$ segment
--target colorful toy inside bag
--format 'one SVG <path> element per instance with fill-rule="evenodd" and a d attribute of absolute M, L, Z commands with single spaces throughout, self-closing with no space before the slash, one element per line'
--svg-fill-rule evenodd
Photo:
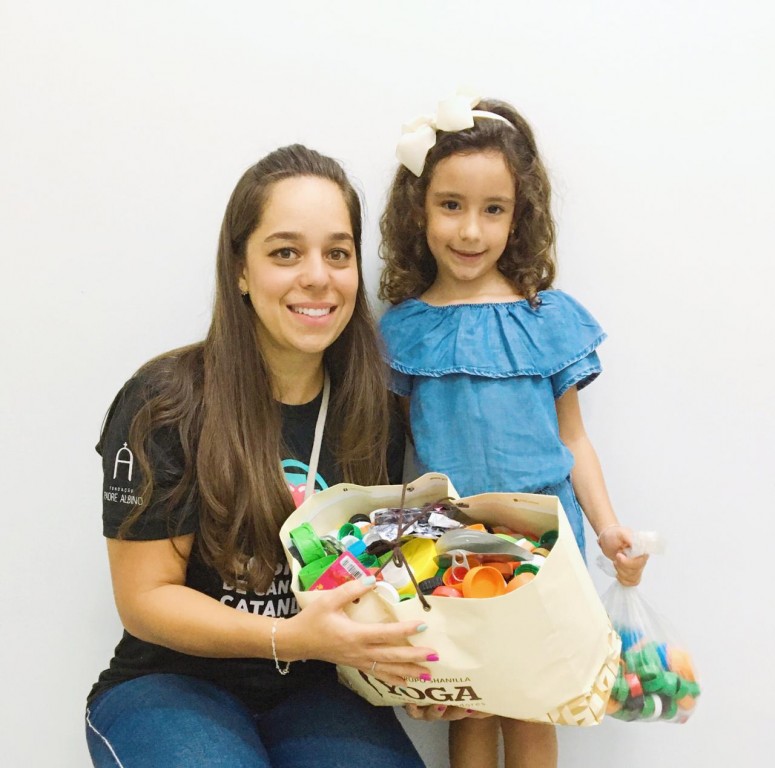
<path fill-rule="evenodd" d="M 626 587 L 616 581 L 601 598 L 614 627 L 622 639 L 622 651 L 618 674 L 607 705 L 607 714 L 619 720 L 645 722 L 660 721 L 684 724 L 693 713 L 701 690 L 696 677 L 691 657 L 667 621 L 647 603 L 639 587 Z M 630 554 L 657 554 L 663 551 L 664 545 L 654 533 L 640 532 L 635 535 L 635 541 Z M 601 556 L 597 563 L 610 575 L 616 575 L 610 562 Z"/>

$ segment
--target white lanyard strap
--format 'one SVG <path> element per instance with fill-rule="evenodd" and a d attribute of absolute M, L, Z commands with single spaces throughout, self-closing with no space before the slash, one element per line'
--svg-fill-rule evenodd
<path fill-rule="evenodd" d="M 322 399 L 318 414 L 315 428 L 313 445 L 310 458 L 304 497 L 305 501 L 312 495 L 314 491 L 325 423 L 328 409 L 330 393 L 330 379 L 327 371 L 324 371 L 324 381 Z"/>

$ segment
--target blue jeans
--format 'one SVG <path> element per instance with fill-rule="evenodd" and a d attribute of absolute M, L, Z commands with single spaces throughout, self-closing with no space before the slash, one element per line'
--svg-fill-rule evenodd
<path fill-rule="evenodd" d="M 374 707 L 344 687 L 331 682 L 298 690 L 268 712 L 252 713 L 239 699 L 214 684 L 191 677 L 169 674 L 150 674 L 117 685 L 94 700 L 86 713 L 86 736 L 94 767 L 101 768 L 346 768 L 371 765 L 386 768 L 423 768 L 423 763 L 390 707 Z"/>

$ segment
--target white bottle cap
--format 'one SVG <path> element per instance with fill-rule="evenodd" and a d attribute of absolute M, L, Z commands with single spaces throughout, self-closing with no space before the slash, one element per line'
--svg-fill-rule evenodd
<path fill-rule="evenodd" d="M 391 559 L 383 568 L 381 572 L 383 580 L 393 585 L 396 589 L 400 589 L 408 584 L 411 580 L 405 566 L 397 566 Z"/>
<path fill-rule="evenodd" d="M 382 598 L 391 603 L 396 603 L 400 602 L 400 596 L 397 590 L 393 585 L 386 581 L 377 581 L 374 587 L 374 591 L 379 594 Z"/>

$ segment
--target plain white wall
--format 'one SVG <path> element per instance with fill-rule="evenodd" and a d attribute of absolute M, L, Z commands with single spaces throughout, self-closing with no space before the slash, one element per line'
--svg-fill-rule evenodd
<path fill-rule="evenodd" d="M 513 102 L 532 122 L 555 185 L 561 285 L 585 302 L 611 334 L 601 351 L 606 372 L 582 397 L 589 430 L 597 446 L 619 516 L 635 527 L 660 530 L 669 540 L 668 552 L 648 567 L 643 594 L 678 627 L 701 673 L 704 693 L 694 718 L 684 726 L 606 723 L 595 729 L 561 729 L 561 766 L 721 766 L 773 745 L 765 730 L 773 680 L 765 662 L 774 635 L 769 557 L 773 536 L 773 334 L 772 288 L 775 89 L 771 80 L 774 7 L 770 2 L 561 2 L 357 2 L 295 3 L 73 0 L 0 3 L 0 96 L 2 413 L 1 454 L 3 534 L 0 538 L 3 764 L 75 768 L 88 764 L 82 725 L 83 699 L 119 637 L 100 525 L 100 467 L 94 448 L 103 415 L 118 387 L 142 362 L 158 352 L 201 338 L 208 323 L 217 232 L 228 195 L 243 169 L 278 145 L 301 141 L 343 160 L 365 194 L 368 215 L 365 246 L 370 291 L 377 285 L 377 223 L 402 122 L 427 111 L 465 82 Z M 430 767 L 446 766 L 443 727 L 410 724 Z"/>

